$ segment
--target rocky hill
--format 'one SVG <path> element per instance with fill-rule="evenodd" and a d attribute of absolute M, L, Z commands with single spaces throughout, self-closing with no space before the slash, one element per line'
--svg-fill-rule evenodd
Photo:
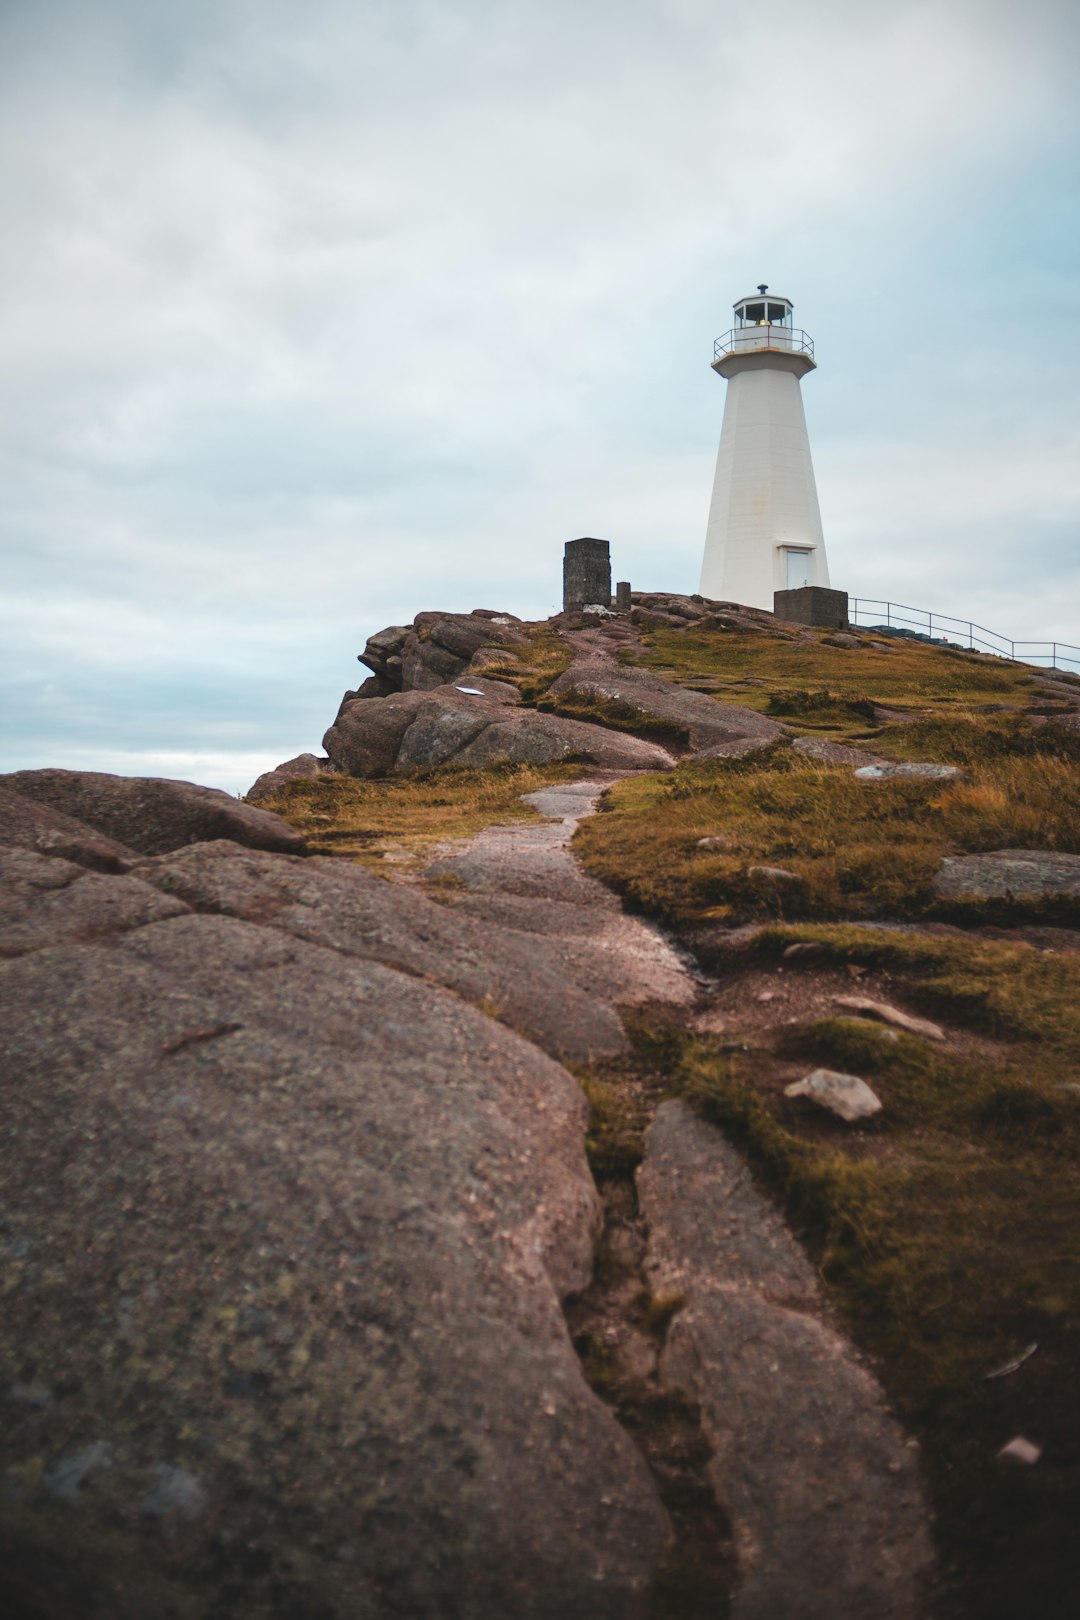
<path fill-rule="evenodd" d="M 992 659 L 861 632 L 831 635 L 726 604 L 639 595 L 629 616 L 523 623 L 507 613 L 426 614 L 368 639 L 365 684 L 345 696 L 323 746 L 259 779 L 245 804 L 190 785 L 48 770 L 3 778 L 5 1096 L 0 1540 L 8 1611 L 25 1616 L 658 1619 L 1071 1614 L 1080 1409 L 1073 1394 L 1080 1015 L 1080 681 Z"/>

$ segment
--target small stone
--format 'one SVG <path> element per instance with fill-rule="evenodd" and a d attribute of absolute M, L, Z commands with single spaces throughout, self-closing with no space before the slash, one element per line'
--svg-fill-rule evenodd
<path fill-rule="evenodd" d="M 797 942 L 785 948 L 782 954 L 784 960 L 795 959 L 803 960 L 824 955 L 827 948 L 819 942 Z"/>
<path fill-rule="evenodd" d="M 164 1517 L 172 1512 L 183 1519 L 194 1519 L 205 1510 L 207 1500 L 205 1491 L 196 1477 L 183 1469 L 160 1464 L 155 1472 L 154 1483 L 143 1498 L 141 1506 L 143 1513 L 153 1517 Z"/>
<path fill-rule="evenodd" d="M 39 1384 L 25 1384 L 18 1381 L 10 1385 L 7 1390 L 7 1398 L 13 1402 L 25 1407 L 40 1409 L 48 1405 L 51 1400 L 51 1393 L 49 1389 Z"/>
<path fill-rule="evenodd" d="M 98 1441 L 90 1444 L 71 1456 L 62 1460 L 44 1476 L 44 1484 L 49 1493 L 62 1500 L 72 1500 L 77 1496 L 84 1481 L 95 1470 L 110 1467 L 112 1458 L 106 1443 Z"/>
<path fill-rule="evenodd" d="M 727 1019 L 723 1014 L 712 1008 L 707 1008 L 696 1015 L 693 1021 L 693 1028 L 697 1031 L 703 1033 L 719 1033 L 725 1030 L 727 1026 Z"/>
<path fill-rule="evenodd" d="M 1030 1466 L 1038 1462 L 1042 1454 L 1042 1449 L 1022 1436 L 1016 1436 L 997 1453 L 998 1459 Z"/>
<path fill-rule="evenodd" d="M 718 835 L 710 835 L 698 839 L 696 843 L 697 848 L 709 850 L 729 850 L 737 847 L 734 839 Z"/>
<path fill-rule="evenodd" d="M 918 779 L 949 780 L 960 778 L 964 774 L 960 767 L 932 762 L 910 762 L 863 766 L 854 771 L 855 779 L 864 780 Z"/>
<path fill-rule="evenodd" d="M 767 1003 L 773 1001 L 776 996 L 776 992 L 771 990 L 762 990 L 756 994 L 755 999 L 760 1003 Z"/>
<path fill-rule="evenodd" d="M 784 1095 L 788 1097 L 806 1096 L 848 1123 L 870 1117 L 883 1109 L 881 1102 L 861 1078 L 825 1069 L 818 1069 L 785 1088 Z"/>
<path fill-rule="evenodd" d="M 785 869 L 769 866 L 761 865 L 748 868 L 747 875 L 752 878 L 763 879 L 773 882 L 798 881 L 798 875 Z"/>
<path fill-rule="evenodd" d="M 873 1018 L 915 1035 L 937 1041 L 945 1041 L 947 1037 L 941 1027 L 930 1021 L 909 1015 L 887 1004 L 863 997 L 849 996 L 834 997 L 837 1005 L 867 1017 Z"/>

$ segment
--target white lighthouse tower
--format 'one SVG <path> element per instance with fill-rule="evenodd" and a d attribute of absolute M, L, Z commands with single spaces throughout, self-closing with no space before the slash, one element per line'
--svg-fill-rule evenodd
<path fill-rule="evenodd" d="M 802 377 L 815 368 L 812 340 L 793 326 L 793 304 L 760 285 L 756 294 L 735 303 L 735 328 L 716 340 L 712 367 L 728 384 L 699 590 L 704 596 L 772 610 L 774 591 L 830 584 L 800 384 Z"/>

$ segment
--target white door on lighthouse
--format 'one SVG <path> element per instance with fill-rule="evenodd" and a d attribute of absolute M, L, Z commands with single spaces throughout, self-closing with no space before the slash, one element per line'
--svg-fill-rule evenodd
<path fill-rule="evenodd" d="M 785 579 L 784 588 L 789 590 L 802 588 L 810 585 L 810 574 L 811 556 L 809 550 L 799 550 L 792 548 L 785 548 Z"/>

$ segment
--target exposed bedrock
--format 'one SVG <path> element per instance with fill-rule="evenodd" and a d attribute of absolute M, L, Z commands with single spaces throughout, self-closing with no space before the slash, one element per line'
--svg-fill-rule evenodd
<path fill-rule="evenodd" d="M 103 773 L 41 768 L 0 776 L 0 786 L 75 819 L 142 854 L 158 854 L 198 841 L 225 838 L 253 847 L 289 852 L 303 849 L 303 837 L 279 817 L 239 801 L 221 791 L 178 780 L 124 777 Z"/>
<path fill-rule="evenodd" d="M 457 678 L 482 651 L 504 652 L 508 647 L 526 642 L 518 617 L 490 610 L 475 610 L 469 614 L 421 612 L 410 626 L 390 626 L 369 638 L 359 660 L 370 669 L 382 687 L 365 682 L 359 697 L 381 697 L 393 691 L 431 690 Z"/>
<path fill-rule="evenodd" d="M 570 667 L 554 681 L 547 694 L 547 699 L 621 705 L 641 717 L 642 723 L 662 722 L 687 735 L 690 749 L 695 753 L 708 753 L 712 748 L 743 739 L 759 739 L 766 743 L 785 734 L 779 723 L 749 708 L 719 702 L 704 694 L 688 690 L 646 670 L 615 664 L 611 658 L 598 657 L 591 649 L 582 657 L 575 658 Z"/>
<path fill-rule="evenodd" d="M 293 780 L 315 780 L 327 773 L 334 774 L 330 761 L 308 753 L 303 753 L 262 774 L 245 795 L 246 801 L 257 803 L 276 796 Z"/>
<path fill-rule="evenodd" d="M 342 863 L 296 860 L 222 843 L 190 847 L 111 876 L 24 847 L 6 858 L 8 959 L 0 963 L 6 1099 L 0 1370 L 6 1451 L 0 1529 L 5 1576 L 30 1612 L 198 1618 L 223 1608 L 240 1620 L 285 1616 L 497 1620 L 643 1620 L 669 1526 L 639 1452 L 586 1385 L 558 1303 L 590 1277 L 599 1207 L 583 1153 L 587 1109 L 579 1087 L 556 1061 L 462 999 L 532 981 L 539 1004 L 571 1022 L 585 1011 L 559 986 L 546 942 L 447 912 Z"/>
<path fill-rule="evenodd" d="M 715 1451 L 708 1468 L 719 1499 L 732 1515 L 742 1581 L 731 1599 L 734 1620 L 923 1620 L 932 1554 L 913 1452 L 886 1409 L 879 1388 L 843 1338 L 828 1325 L 814 1272 L 775 1210 L 761 1197 L 733 1147 L 679 1101 L 661 1105 L 649 1133 L 637 1187 L 649 1234 L 646 1273 L 654 1295 L 682 1294 L 688 1301 L 671 1326 L 661 1361 L 662 1376 L 700 1405 L 702 1426 Z"/>
<path fill-rule="evenodd" d="M 43 855 L 67 858 L 91 869 L 104 872 L 121 872 L 140 858 L 138 852 L 81 821 L 23 793 L 18 793 L 5 786 L 0 786 L 0 822 L 3 843 L 9 847 L 33 850 Z"/>
<path fill-rule="evenodd" d="M 670 753 L 652 743 L 595 725 L 511 705 L 470 677 L 458 685 L 445 685 L 431 691 L 408 691 L 371 702 L 358 699 L 346 704 L 322 742 L 335 768 L 356 776 L 376 776 L 417 767 L 447 764 L 482 766 L 502 761 L 535 765 L 572 758 L 607 769 L 665 769 L 673 763 Z M 478 692 L 461 691 L 461 685 L 480 687 Z"/>
<path fill-rule="evenodd" d="M 375 961 L 452 990 L 493 1014 L 552 1055 L 569 1062 L 614 1055 L 626 1049 L 627 1040 L 611 1002 L 632 999 L 624 982 L 585 961 L 573 960 L 556 941 L 539 940 L 510 926 L 480 921 L 338 859 L 271 856 L 222 842 L 190 847 L 137 868 L 133 875 L 200 911 L 220 913 L 280 929 L 294 937 L 356 957 Z"/>

